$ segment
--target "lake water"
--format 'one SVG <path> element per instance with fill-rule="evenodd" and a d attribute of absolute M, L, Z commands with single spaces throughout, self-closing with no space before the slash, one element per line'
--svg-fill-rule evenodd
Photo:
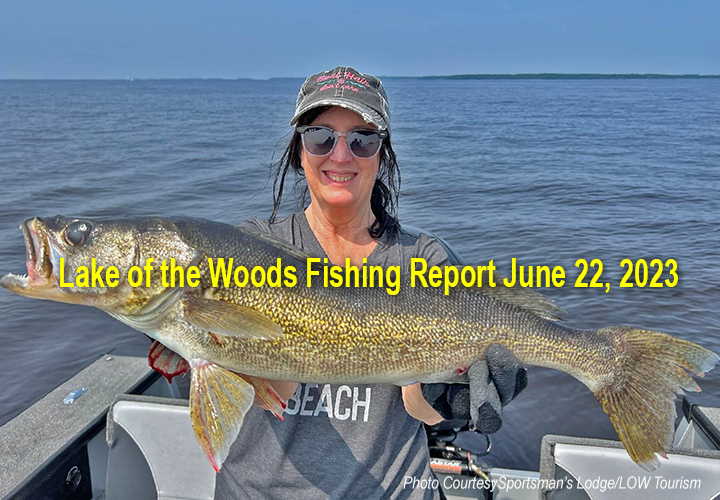
<path fill-rule="evenodd" d="M 492 259 L 506 275 L 512 257 L 526 265 L 564 266 L 568 277 L 564 287 L 542 290 L 568 312 L 566 323 L 579 329 L 624 324 L 666 331 L 720 353 L 720 80 L 531 80 L 459 81 L 386 79 L 393 116 L 393 141 L 402 169 L 401 221 L 442 235 L 470 263 L 482 264 Z M 252 215 L 268 216 L 271 210 L 270 164 L 281 154 L 301 79 L 279 79 L 267 81 L 0 81 L 0 274 L 24 271 L 24 246 L 18 223 L 32 216 L 64 215 L 113 216 L 148 214 L 198 216 L 235 224 Z M 5 423 L 104 353 L 147 355 L 147 338 L 95 309 L 26 299 L 0 289 L 0 424 Z M 491 465 L 537 469 L 541 435 L 553 433 L 617 439 L 610 423 L 589 391 L 570 376 L 546 369 L 530 368 L 529 387 L 506 409 L 503 429 L 495 436 Z M 679 279 L 675 288 L 619 288 L 623 259 L 676 259 Z M 611 282 L 610 290 L 574 287 L 579 258 L 604 262 L 601 282 Z M 704 401 L 720 405 L 720 369 L 701 380 Z"/>

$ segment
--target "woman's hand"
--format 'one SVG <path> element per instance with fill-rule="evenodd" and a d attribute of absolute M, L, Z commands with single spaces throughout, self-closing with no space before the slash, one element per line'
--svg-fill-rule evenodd
<path fill-rule="evenodd" d="M 527 372 L 518 359 L 506 348 L 499 344 L 493 344 L 488 347 L 485 359 L 475 363 L 468 369 L 469 384 L 423 384 L 421 392 L 425 399 L 447 420 L 457 420 L 463 422 L 472 421 L 478 430 L 486 434 L 491 434 L 500 429 L 502 422 L 502 408 L 515 398 L 527 385 Z"/>
<path fill-rule="evenodd" d="M 417 383 L 402 387 L 402 396 L 406 411 L 411 416 L 429 425 L 435 425 L 443 420 L 442 416 L 428 403 L 424 397 L 420 383 Z"/>

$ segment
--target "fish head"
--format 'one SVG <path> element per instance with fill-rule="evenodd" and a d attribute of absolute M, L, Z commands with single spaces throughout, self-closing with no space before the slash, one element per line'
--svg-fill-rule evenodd
<path fill-rule="evenodd" d="M 172 222 L 161 218 L 147 217 L 132 219 L 93 219 L 56 216 L 51 218 L 34 218 L 24 221 L 20 227 L 25 238 L 27 275 L 8 274 L 0 280 L 0 285 L 14 293 L 33 298 L 93 306 L 110 313 L 132 316 L 154 300 L 168 292 L 160 269 L 164 260 L 170 265 L 171 259 L 175 259 L 175 265 L 185 268 L 197 261 L 197 251 L 184 241 Z M 131 284 L 130 277 L 131 270 L 136 285 Z M 109 271 L 113 266 L 117 271 Z"/>

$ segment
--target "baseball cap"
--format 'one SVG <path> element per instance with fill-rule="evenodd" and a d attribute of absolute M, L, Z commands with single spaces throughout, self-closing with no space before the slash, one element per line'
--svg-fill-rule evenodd
<path fill-rule="evenodd" d="M 289 125 L 296 125 L 301 115 L 311 109 L 323 106 L 340 106 L 351 110 L 361 115 L 367 123 L 372 123 L 380 129 L 390 131 L 390 113 L 385 90 L 381 81 L 372 75 L 360 73 L 352 67 L 341 66 L 307 77 L 298 94 L 295 113 Z"/>

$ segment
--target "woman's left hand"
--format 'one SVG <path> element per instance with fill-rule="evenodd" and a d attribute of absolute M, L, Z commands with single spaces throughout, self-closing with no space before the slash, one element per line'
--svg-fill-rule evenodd
<path fill-rule="evenodd" d="M 435 425 L 443 420 L 442 416 L 430 405 L 424 397 L 420 383 L 415 383 L 410 385 L 402 387 L 402 396 L 406 411 L 411 416 L 423 422 L 428 425 Z"/>
<path fill-rule="evenodd" d="M 447 420 L 472 421 L 480 432 L 490 434 L 499 430 L 502 424 L 502 408 L 515 398 L 527 385 L 527 371 L 511 351 L 499 344 L 492 344 L 487 349 L 485 359 L 474 363 L 468 370 L 469 384 L 423 384 L 421 392 L 426 400 Z"/>

